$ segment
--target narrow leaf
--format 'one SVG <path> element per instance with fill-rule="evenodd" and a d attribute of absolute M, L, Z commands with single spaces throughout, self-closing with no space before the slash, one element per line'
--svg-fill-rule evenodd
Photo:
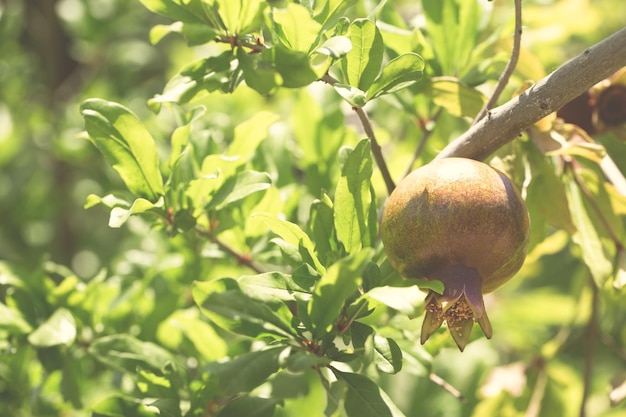
<path fill-rule="evenodd" d="M 394 374 L 399 372 L 402 368 L 402 352 L 400 348 L 394 340 L 390 338 L 386 338 L 376 333 L 373 337 L 375 354 L 374 358 L 376 366 L 382 373 Z"/>
<path fill-rule="evenodd" d="M 266 190 L 271 186 L 271 179 L 268 173 L 253 171 L 244 171 L 227 179 L 217 191 L 207 207 L 216 210 L 222 210 L 229 207 L 251 195 L 252 194 Z"/>
<path fill-rule="evenodd" d="M 413 53 L 406 53 L 395 58 L 384 66 L 380 75 L 373 83 L 367 92 L 367 96 L 368 100 L 372 99 L 385 94 L 390 94 L 417 83 L 422 77 L 425 64 L 424 59 L 417 54 Z"/>
<path fill-rule="evenodd" d="M 404 417 L 401 412 L 391 401 L 375 382 L 364 375 L 333 370 L 336 376 L 347 384 L 347 391 L 344 405 L 346 413 L 349 417 Z"/>
<path fill-rule="evenodd" d="M 143 417 L 156 417 L 161 415 L 155 411 L 150 411 L 147 406 L 142 403 L 138 400 L 133 398 L 128 398 L 120 396 L 112 396 L 96 403 L 92 408 L 94 417 L 126 417 L 130 416 Z"/>
<path fill-rule="evenodd" d="M 382 37 L 376 25 L 372 20 L 366 19 L 357 19 L 350 24 L 349 33 L 349 37 L 352 44 L 352 48 L 346 55 L 344 61 L 342 61 L 344 70 L 350 85 L 366 92 L 380 72 L 383 57 L 384 47 Z"/>
<path fill-rule="evenodd" d="M 228 279 L 223 279 L 218 281 L 201 282 L 197 281 L 193 284 L 192 295 L 194 300 L 204 314 L 216 324 L 226 330 L 252 337 L 258 337 L 264 335 L 278 336 L 282 338 L 293 337 L 294 331 L 288 321 L 272 310 L 267 304 L 250 298 L 240 291 L 236 282 Z"/>
<path fill-rule="evenodd" d="M 212 363 L 207 366 L 211 373 L 211 377 L 217 379 L 219 389 L 224 396 L 229 396 L 241 393 L 249 392 L 266 381 L 272 375 L 278 371 L 279 367 L 279 361 L 286 348 L 283 346 L 260 351 L 250 352 L 223 363 Z"/>
<path fill-rule="evenodd" d="M 124 371 L 132 374 L 136 373 L 137 368 L 141 368 L 163 375 L 163 371 L 167 365 L 171 365 L 175 363 L 174 357 L 171 353 L 157 345 L 149 342 L 142 341 L 129 334 L 116 334 L 96 339 L 89 347 L 89 353 L 101 362 L 116 369 Z"/>
<path fill-rule="evenodd" d="M 89 138 L 104 156 L 107 161 L 119 174 L 129 190 L 139 196 L 155 202 L 163 194 L 163 183 L 159 167 L 158 153 L 153 139 L 140 120 L 129 110 L 119 104 L 99 99 L 90 99 L 81 104 L 81 112 L 85 120 L 85 125 Z"/>
<path fill-rule="evenodd" d="M 310 298 L 313 287 L 316 281 L 312 279 L 307 280 L 309 285 L 302 288 L 303 279 L 298 284 L 290 275 L 278 272 L 271 272 L 262 274 L 249 276 L 240 276 L 237 280 L 243 293 L 254 299 L 261 301 L 270 303 L 280 301 L 285 301 L 306 300 Z"/>
<path fill-rule="evenodd" d="M 276 215 L 269 213 L 255 213 L 252 217 L 264 222 L 273 232 L 290 244 L 297 247 L 302 246 L 307 252 L 316 270 L 321 273 L 326 270 L 320 262 L 315 254 L 315 247 L 309 236 L 297 225 L 288 221 L 279 219 Z"/>
<path fill-rule="evenodd" d="M 573 241 L 580 247 L 581 251 L 582 259 L 589 269 L 598 287 L 602 287 L 613 271 L 611 258 L 604 247 L 599 234 L 596 229 L 596 225 L 600 226 L 592 221 L 579 186 L 573 181 L 569 181 L 566 190 L 569 203 L 572 214 L 572 220 L 578 231 L 573 236 Z"/>
<path fill-rule="evenodd" d="M 216 417 L 239 417 L 243 416 L 250 417 L 270 417 L 274 416 L 274 412 L 279 402 L 279 400 L 272 398 L 261 398 L 257 397 L 243 396 L 230 401 L 219 413 Z"/>
<path fill-rule="evenodd" d="M 348 298 L 355 293 L 361 280 L 361 275 L 372 255 L 371 250 L 362 250 L 331 265 L 324 275 L 320 279 L 315 288 L 312 299 L 308 306 L 309 317 L 314 327 L 313 334 L 314 338 L 320 338 L 329 333 L 332 332 L 333 326 L 337 319 Z"/>
<path fill-rule="evenodd" d="M 372 195 L 370 191 L 370 181 L 373 170 L 373 165 L 370 152 L 370 140 L 364 139 L 350 153 L 345 161 L 335 194 L 334 209 L 334 220 L 338 238 L 343 244 L 347 252 L 351 253 L 364 247 L 372 245 L 375 237 L 369 235 L 369 213 L 372 202 Z"/>

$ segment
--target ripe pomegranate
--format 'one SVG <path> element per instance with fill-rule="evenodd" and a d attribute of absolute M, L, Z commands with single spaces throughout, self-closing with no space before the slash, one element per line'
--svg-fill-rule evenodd
<path fill-rule="evenodd" d="M 529 238 L 529 219 L 527 209 L 521 197 L 505 174 L 481 162 L 463 158 L 444 158 L 420 167 L 402 180 L 388 198 L 382 215 L 381 236 L 387 256 L 392 266 L 405 278 L 423 278 L 442 281 L 446 289 L 441 295 L 430 290 L 425 301 L 425 317 L 421 333 L 422 345 L 446 321 L 450 332 L 461 352 L 469 339 L 475 319 L 488 339 L 492 336 L 492 328 L 486 313 L 482 294 L 492 291 L 510 279 L 521 267 L 526 255 Z"/>

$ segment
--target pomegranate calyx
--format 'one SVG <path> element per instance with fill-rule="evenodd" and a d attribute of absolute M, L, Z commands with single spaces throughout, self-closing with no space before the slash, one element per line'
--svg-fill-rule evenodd
<path fill-rule="evenodd" d="M 469 340 L 474 321 L 478 322 L 486 337 L 491 339 L 492 333 L 492 328 L 485 309 L 481 288 L 482 281 L 476 269 L 458 265 L 446 268 L 432 274 L 432 278 L 442 281 L 445 287 L 443 294 L 438 294 L 433 291 L 429 292 L 425 301 L 425 316 L 421 333 L 420 341 L 423 345 L 428 339 L 445 321 L 452 336 L 459 349 L 463 351 Z"/>

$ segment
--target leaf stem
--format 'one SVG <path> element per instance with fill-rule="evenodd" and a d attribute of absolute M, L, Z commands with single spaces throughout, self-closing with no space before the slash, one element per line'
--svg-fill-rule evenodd
<path fill-rule="evenodd" d="M 522 26 L 522 0 L 515 0 L 515 24 L 513 42 L 513 46 L 510 58 L 505 69 L 499 78 L 495 88 L 489 99 L 472 123 L 475 124 L 487 115 L 489 111 L 497 102 L 500 96 L 507 84 L 517 65 L 519 58 L 521 46 Z"/>
<path fill-rule="evenodd" d="M 463 403 L 467 403 L 467 399 L 460 391 L 445 380 L 440 376 L 434 373 L 430 373 L 428 377 L 430 381 L 442 388 L 458 400 Z"/>

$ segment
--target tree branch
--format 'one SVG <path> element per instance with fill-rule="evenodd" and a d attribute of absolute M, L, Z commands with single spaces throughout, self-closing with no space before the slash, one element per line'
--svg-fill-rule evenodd
<path fill-rule="evenodd" d="M 515 138 L 523 131 L 544 117 L 556 111 L 600 81 L 608 77 L 626 65 L 626 26 L 607 38 L 592 46 L 576 57 L 564 64 L 552 73 L 539 81 L 528 90 L 504 104 L 488 112 L 486 116 L 462 135 L 446 146 L 437 157 L 437 159 L 456 156 L 482 160 L 486 158 L 498 149 Z"/>

